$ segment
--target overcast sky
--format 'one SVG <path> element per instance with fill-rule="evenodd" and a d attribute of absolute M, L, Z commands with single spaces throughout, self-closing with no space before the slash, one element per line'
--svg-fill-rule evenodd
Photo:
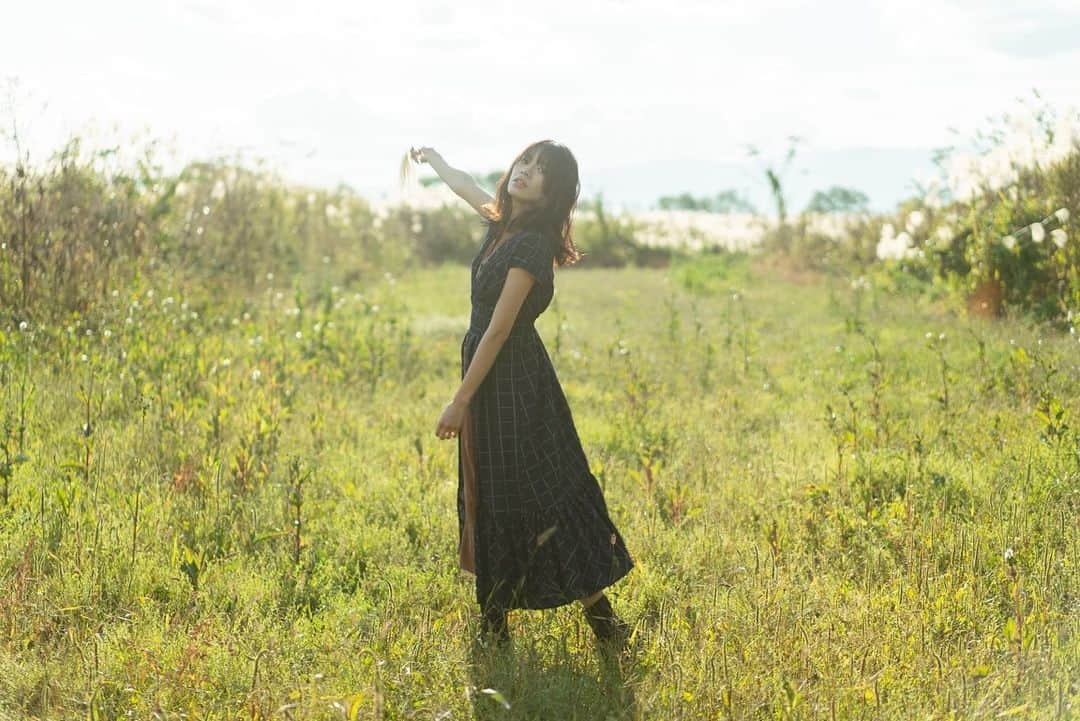
<path fill-rule="evenodd" d="M 504 168 L 525 143 L 548 136 L 567 144 L 579 159 L 584 195 L 602 191 L 611 202 L 641 206 L 664 194 L 688 191 L 704 196 L 733 186 L 760 200 L 763 162 L 748 159 L 746 145 L 756 145 L 777 159 L 791 134 L 805 139 L 789 181 L 795 198 L 836 182 L 863 187 L 877 207 L 889 207 L 903 194 L 913 173 L 930 168 L 930 151 L 984 126 L 986 117 L 1016 108 L 1016 99 L 1037 90 L 1054 106 L 1080 105 L 1080 0 L 1003 1 L 765 0 L 574 0 L 419 2 L 232 0 L 101 0 L 95 3 L 34 0 L 6 8 L 0 35 L 0 78 L 18 79 L 17 112 L 25 141 L 39 157 L 75 131 L 107 143 L 108 138 L 162 137 L 184 158 L 236 153 L 265 158 L 288 179 L 324 186 L 343 182 L 374 198 L 393 189 L 401 156 L 410 145 L 434 145 L 451 164 L 473 172 Z M 15 157 L 8 143 L 5 163 Z"/>

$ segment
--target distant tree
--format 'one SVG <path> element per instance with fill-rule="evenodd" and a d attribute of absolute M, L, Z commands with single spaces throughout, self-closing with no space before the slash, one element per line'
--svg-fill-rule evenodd
<path fill-rule="evenodd" d="M 664 210 L 673 210 L 677 209 L 688 210 L 701 210 L 700 202 L 708 202 L 703 199 L 700 200 L 685 192 L 678 195 L 672 196 L 662 196 L 658 201 L 658 206 Z"/>
<path fill-rule="evenodd" d="M 757 212 L 754 206 L 734 190 L 729 189 L 721 192 L 712 198 L 706 197 L 695 197 L 686 192 L 672 196 L 661 196 L 656 203 L 661 210 L 691 210 L 718 213 L 746 212 L 751 213 Z"/>
<path fill-rule="evenodd" d="M 824 213 L 852 212 L 865 211 L 868 207 L 869 199 L 867 195 L 857 189 L 839 186 L 832 186 L 828 190 L 815 192 L 806 208 L 807 212 Z"/>
<path fill-rule="evenodd" d="M 717 194 L 712 202 L 711 209 L 713 213 L 747 213 L 756 214 L 757 211 L 754 205 L 735 191 L 729 189 Z"/>

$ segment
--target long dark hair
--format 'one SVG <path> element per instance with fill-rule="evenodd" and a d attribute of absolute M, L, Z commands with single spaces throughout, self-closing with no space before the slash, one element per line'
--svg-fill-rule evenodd
<path fill-rule="evenodd" d="M 554 255 L 559 267 L 575 263 L 585 255 L 576 248 L 572 239 L 572 215 L 580 193 L 580 185 L 577 161 L 567 147 L 552 140 L 546 139 L 531 144 L 521 151 L 497 183 L 494 202 L 487 205 L 493 238 L 498 238 L 506 230 L 539 230 L 547 237 L 559 240 Z M 525 158 L 531 158 L 534 153 L 539 153 L 538 163 L 543 167 L 543 199 L 536 207 L 522 213 L 511 222 L 512 198 L 508 192 L 508 183 L 515 164 Z"/>

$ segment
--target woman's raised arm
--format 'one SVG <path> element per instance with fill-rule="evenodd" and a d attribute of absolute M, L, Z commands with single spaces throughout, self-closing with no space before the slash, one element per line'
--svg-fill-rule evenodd
<path fill-rule="evenodd" d="M 485 206 L 493 203 L 493 198 L 475 182 L 471 175 L 461 170 L 449 166 L 439 153 L 432 147 L 422 147 L 418 149 L 411 148 L 410 153 L 415 162 L 425 162 L 430 165 L 453 192 L 463 199 L 481 215 L 486 218 L 491 215 Z"/>

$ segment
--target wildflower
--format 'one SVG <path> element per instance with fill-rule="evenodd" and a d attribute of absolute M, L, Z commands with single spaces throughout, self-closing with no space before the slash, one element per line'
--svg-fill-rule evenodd
<path fill-rule="evenodd" d="M 1034 243 L 1042 243 L 1045 238 L 1045 230 L 1042 224 L 1038 222 L 1031 224 L 1030 228 L 1031 236 Z"/>
<path fill-rule="evenodd" d="M 203 206 L 202 211 L 202 215 L 206 216 L 210 214 L 210 210 L 209 206 Z"/>
<path fill-rule="evenodd" d="M 302 339 L 302 331 L 296 331 L 295 336 L 296 339 L 298 340 Z"/>
<path fill-rule="evenodd" d="M 932 339 L 933 337 L 933 333 L 928 331 L 928 332 L 925 333 L 925 338 L 928 339 Z"/>
<path fill-rule="evenodd" d="M 251 377 L 252 381 L 257 382 L 261 377 L 261 371 L 257 368 L 252 370 Z"/>
<path fill-rule="evenodd" d="M 115 290 L 111 291 L 111 296 L 114 297 L 114 298 L 119 296 L 119 290 L 113 289 Z"/>
<path fill-rule="evenodd" d="M 125 324 L 127 324 L 129 325 L 133 323 L 133 318 L 129 316 L 125 320 Z"/>
<path fill-rule="evenodd" d="M 220 362 L 223 367 L 229 367 L 231 364 L 231 358 L 225 357 L 227 358 L 222 358 Z"/>
<path fill-rule="evenodd" d="M 88 355 L 84 353 L 80 355 L 80 359 L 82 362 L 86 362 L 89 360 Z"/>
<path fill-rule="evenodd" d="M 1053 243 L 1059 248 L 1064 248 L 1067 240 L 1067 235 L 1065 230 L 1059 228 L 1052 231 L 1050 235 Z"/>
<path fill-rule="evenodd" d="M 1015 237 L 1010 234 L 1005 236 L 1002 240 L 1002 242 L 1006 249 L 1012 250 L 1016 246 L 1016 241 Z"/>
<path fill-rule="evenodd" d="M 266 279 L 267 281 L 271 281 L 274 279 L 274 275 L 271 271 L 266 274 Z"/>
<path fill-rule="evenodd" d="M 925 215 L 922 211 L 916 210 L 910 213 L 906 222 L 905 227 L 909 233 L 914 234 L 921 228 L 925 221 Z"/>
<path fill-rule="evenodd" d="M 1010 547 L 1007 547 L 1004 552 L 1004 559 L 1011 562 L 1015 555 L 1014 549 Z"/>
<path fill-rule="evenodd" d="M 331 262 L 331 258 L 328 256 L 323 256 L 321 261 L 325 264 L 329 264 Z"/>
<path fill-rule="evenodd" d="M 939 340 L 943 341 L 945 338 L 945 334 L 943 333 L 939 333 L 938 337 L 938 341 Z"/>
<path fill-rule="evenodd" d="M 1069 210 L 1063 207 L 1054 212 L 1054 216 L 1061 224 L 1065 224 L 1068 220 L 1070 216 Z"/>
<path fill-rule="evenodd" d="M 104 329 L 103 334 L 104 338 L 110 338 L 112 335 L 112 331 L 109 329 Z"/>
<path fill-rule="evenodd" d="M 19 323 L 19 330 L 21 331 L 25 331 L 27 330 L 29 326 L 28 322 L 24 320 Z"/>
<path fill-rule="evenodd" d="M 934 234 L 939 247 L 947 247 L 952 240 L 954 234 L 952 229 L 948 226 L 942 226 L 938 227 Z"/>

